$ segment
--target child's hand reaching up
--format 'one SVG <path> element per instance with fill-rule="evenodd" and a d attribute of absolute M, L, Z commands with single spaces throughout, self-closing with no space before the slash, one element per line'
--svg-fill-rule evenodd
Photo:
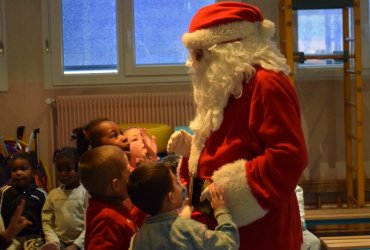
<path fill-rule="evenodd" d="M 224 195 L 224 190 L 222 187 L 218 186 L 217 186 L 213 183 L 208 187 L 209 191 L 211 205 L 214 211 L 215 211 L 219 208 L 224 207 L 224 202 L 225 204 L 223 193 Z"/>
<path fill-rule="evenodd" d="M 140 128 L 140 133 L 143 139 L 143 142 L 147 150 L 148 154 L 149 157 L 153 160 L 158 160 L 157 154 L 157 150 L 156 137 L 154 136 L 149 136 L 147 132 L 147 129 L 143 128 Z"/>

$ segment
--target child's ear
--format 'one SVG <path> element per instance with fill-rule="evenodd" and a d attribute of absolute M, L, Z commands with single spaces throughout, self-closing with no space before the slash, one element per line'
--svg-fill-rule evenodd
<path fill-rule="evenodd" d="M 115 192 L 119 190 L 120 190 L 121 187 L 120 184 L 119 180 L 115 178 L 115 179 L 112 180 L 112 188 Z"/>
<path fill-rule="evenodd" d="M 168 199 L 171 204 L 174 203 L 175 203 L 176 200 L 174 196 L 174 194 L 172 191 L 168 193 L 167 196 Z"/>

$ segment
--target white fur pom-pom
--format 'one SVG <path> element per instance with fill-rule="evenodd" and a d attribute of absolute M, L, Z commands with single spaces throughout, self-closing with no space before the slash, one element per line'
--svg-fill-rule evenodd
<path fill-rule="evenodd" d="M 260 23 L 259 29 L 259 33 L 262 39 L 268 39 L 272 38 L 275 33 L 275 25 L 272 21 L 265 19 Z"/>

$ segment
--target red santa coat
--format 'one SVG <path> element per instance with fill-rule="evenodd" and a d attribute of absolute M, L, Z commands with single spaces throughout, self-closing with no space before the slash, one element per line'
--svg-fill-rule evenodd
<path fill-rule="evenodd" d="M 188 177 L 189 170 L 196 169 L 196 177 L 203 179 L 212 178 L 214 182 L 222 185 L 225 189 L 227 205 L 239 229 L 241 244 L 240 249 L 292 250 L 300 248 L 302 241 L 302 234 L 298 204 L 294 190 L 303 171 L 307 164 L 307 152 L 301 127 L 299 102 L 294 89 L 286 76 L 282 73 L 277 73 L 257 67 L 255 76 L 248 83 L 244 84 L 243 95 L 237 99 L 231 96 L 224 110 L 223 122 L 218 130 L 211 133 L 209 137 L 203 142 L 199 133 L 194 136 L 191 152 L 190 159 L 183 159 L 180 168 L 180 178 L 185 181 Z M 195 211 L 192 217 L 213 226 L 215 222 Z"/>

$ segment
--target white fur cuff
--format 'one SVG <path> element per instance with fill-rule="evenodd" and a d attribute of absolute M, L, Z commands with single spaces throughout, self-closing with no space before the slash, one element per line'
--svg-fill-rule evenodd
<path fill-rule="evenodd" d="M 212 178 L 215 184 L 223 187 L 225 191 L 226 201 L 226 205 L 234 221 L 237 225 L 239 227 L 247 225 L 263 217 L 268 211 L 263 209 L 259 204 L 254 196 L 251 191 L 251 187 L 249 186 L 246 174 L 245 165 L 247 160 L 238 160 L 233 163 L 227 164 L 223 166 L 218 170 L 214 174 Z"/>

